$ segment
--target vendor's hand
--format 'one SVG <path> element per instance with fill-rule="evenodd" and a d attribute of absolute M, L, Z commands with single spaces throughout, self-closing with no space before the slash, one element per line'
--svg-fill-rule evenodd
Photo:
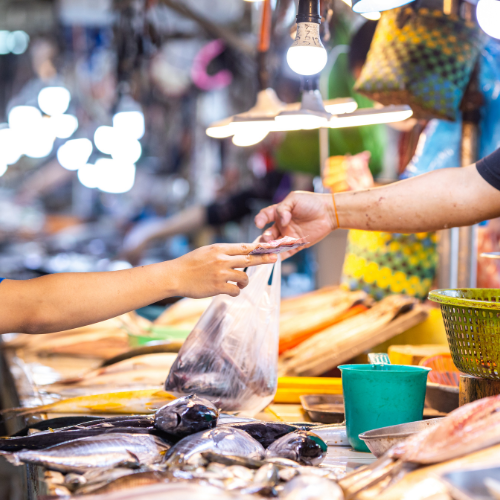
<path fill-rule="evenodd" d="M 264 255 L 249 255 L 259 244 L 217 244 L 209 246 L 202 247 L 168 263 L 172 265 L 174 277 L 176 284 L 176 295 L 193 298 L 203 298 L 225 293 L 234 297 L 239 295 L 241 289 L 247 286 L 249 281 L 247 274 L 239 269 L 262 264 L 273 263 L 277 261 L 277 255 L 272 254 Z"/>
<path fill-rule="evenodd" d="M 311 244 L 315 244 L 324 238 L 332 231 L 337 228 L 334 208 L 331 194 L 318 194 L 307 192 L 298 191 L 290 193 L 282 203 L 262 209 L 255 218 L 255 225 L 262 230 L 268 224 L 274 222 L 274 225 L 264 232 L 261 241 L 269 241 L 286 236 L 298 238 L 306 237 Z M 300 250 L 296 249 L 282 254 L 282 258 L 287 258 Z"/>

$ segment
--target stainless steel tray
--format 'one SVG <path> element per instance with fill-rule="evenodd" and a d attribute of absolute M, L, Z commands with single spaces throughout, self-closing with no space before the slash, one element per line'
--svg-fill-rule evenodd
<path fill-rule="evenodd" d="M 447 483 L 451 496 L 456 500 L 494 500 L 494 497 L 489 492 L 485 484 L 486 478 L 491 478 L 500 481 L 500 467 L 494 467 L 492 468 L 486 468 L 462 470 L 458 470 L 444 474 L 440 477 Z"/>
<path fill-rule="evenodd" d="M 309 395 L 299 396 L 304 409 L 308 414 L 312 422 L 319 422 L 327 424 L 340 423 L 344 422 L 345 418 L 344 413 L 344 400 L 342 395 L 335 395 L 320 394 L 316 395 Z"/>
<path fill-rule="evenodd" d="M 359 435 L 359 438 L 363 440 L 372 453 L 377 457 L 381 456 L 393 446 L 403 441 L 410 436 L 415 434 L 427 428 L 438 424 L 443 418 L 434 418 L 425 420 L 392 426 L 385 427 L 365 432 Z"/>

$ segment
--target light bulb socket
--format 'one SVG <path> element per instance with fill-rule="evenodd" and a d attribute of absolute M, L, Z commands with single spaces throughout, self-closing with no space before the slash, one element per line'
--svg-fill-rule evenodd
<path fill-rule="evenodd" d="M 306 22 L 312 23 L 321 24 L 320 5 L 320 0 L 300 0 L 298 7 L 298 12 L 296 20 L 297 23 L 301 23 Z"/>

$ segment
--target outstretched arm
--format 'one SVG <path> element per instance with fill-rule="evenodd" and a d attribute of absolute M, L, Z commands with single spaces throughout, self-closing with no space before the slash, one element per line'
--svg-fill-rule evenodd
<path fill-rule="evenodd" d="M 199 298 L 222 294 L 236 296 L 248 283 L 248 275 L 237 269 L 276 261 L 276 255 L 253 256 L 248 254 L 258 245 L 254 244 L 242 245 L 214 245 L 200 248 L 178 259 L 162 263 L 117 272 L 56 274 L 25 281 L 4 280 L 0 285 L 0 333 L 45 333 L 65 330 L 98 322 L 150 304 L 170 296 L 182 296 Z"/>
<path fill-rule="evenodd" d="M 353 229 L 411 233 L 430 231 L 454 227 L 471 225 L 481 221 L 500 216 L 500 192 L 482 178 L 474 165 L 466 167 L 440 170 L 386 186 L 362 191 L 334 194 L 339 224 L 337 220 L 331 194 L 317 194 L 302 192 L 291 193 L 282 203 L 264 209 L 255 218 L 256 226 L 263 229 L 269 223 L 275 223 L 264 235 L 265 240 L 271 239 L 286 235 L 299 237 L 307 236 L 311 243 L 316 243 L 337 227 Z"/>

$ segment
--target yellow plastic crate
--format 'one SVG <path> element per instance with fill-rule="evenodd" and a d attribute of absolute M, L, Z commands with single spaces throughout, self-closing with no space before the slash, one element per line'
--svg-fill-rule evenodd
<path fill-rule="evenodd" d="M 314 394 L 342 394 L 342 383 L 341 378 L 311 377 L 280 377 L 278 380 L 278 388 L 274 400 L 275 403 L 300 403 L 300 396 Z"/>

